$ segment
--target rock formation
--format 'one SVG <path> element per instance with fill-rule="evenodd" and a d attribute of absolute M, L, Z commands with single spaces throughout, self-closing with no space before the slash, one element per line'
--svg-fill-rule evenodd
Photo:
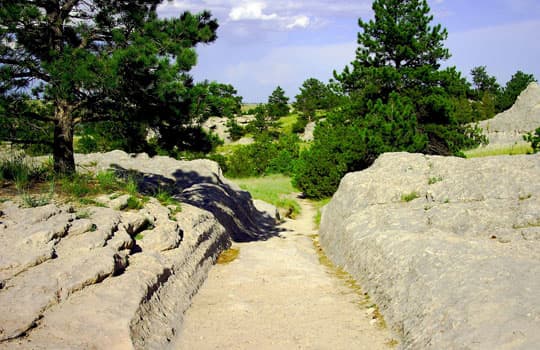
<path fill-rule="evenodd" d="M 479 126 L 484 130 L 484 134 L 488 137 L 489 141 L 488 147 L 510 146 L 516 144 L 524 143 L 523 135 L 533 131 L 540 126 L 540 87 L 537 83 L 533 82 L 520 94 L 515 103 L 511 108 L 495 116 L 494 118 L 480 122 Z"/>
<path fill-rule="evenodd" d="M 150 158 L 145 155 L 131 156 L 123 152 L 116 151 L 105 154 L 76 156 L 80 170 L 94 171 L 111 167 L 120 173 L 136 177 L 143 192 L 151 193 L 161 186 L 168 186 L 182 202 L 180 212 L 175 212 L 152 198 L 139 211 L 122 211 L 112 208 L 122 201 L 117 199 L 105 201 L 111 207 L 74 207 L 69 205 L 53 204 L 38 208 L 22 209 L 13 201 L 0 204 L 0 349 L 162 349 L 173 339 L 182 322 L 182 316 L 218 254 L 229 246 L 231 238 L 242 241 L 267 238 L 274 234 L 273 219 L 256 211 L 248 193 L 240 190 L 223 178 L 216 163 L 208 161 L 181 162 L 165 157 Z"/>
<path fill-rule="evenodd" d="M 356 277 L 377 303 L 390 326 L 402 336 L 403 349 L 535 349 L 540 343 L 540 193 L 540 155 L 506 156 L 475 159 L 448 158 L 402 153 L 383 154 L 369 169 L 345 176 L 331 202 L 323 210 L 319 239 L 329 257 Z"/>

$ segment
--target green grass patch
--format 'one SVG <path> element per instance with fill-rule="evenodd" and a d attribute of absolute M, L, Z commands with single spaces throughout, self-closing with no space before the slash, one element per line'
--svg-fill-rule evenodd
<path fill-rule="evenodd" d="M 467 158 L 473 158 L 493 156 L 508 155 L 514 155 L 529 154 L 533 152 L 533 150 L 530 144 L 516 144 L 509 146 L 492 146 L 476 148 L 477 149 L 468 150 L 463 152 Z"/>
<path fill-rule="evenodd" d="M 316 214 L 314 218 L 315 224 L 317 228 L 317 230 L 320 226 L 320 224 L 322 216 L 322 207 L 323 207 L 329 203 L 331 199 L 331 197 L 323 199 L 316 201 L 312 201 L 313 204 L 316 210 Z"/>
<path fill-rule="evenodd" d="M 401 201 L 404 202 L 409 202 L 420 197 L 420 196 L 417 191 L 412 191 L 414 192 L 403 194 L 401 196 Z"/>
<path fill-rule="evenodd" d="M 238 144 L 234 144 L 230 143 L 232 144 L 226 144 L 216 147 L 215 153 L 225 155 L 230 155 L 234 153 L 237 149 L 243 146 L 244 145 Z"/>
<path fill-rule="evenodd" d="M 290 197 L 294 193 L 298 191 L 292 186 L 290 178 L 282 175 L 268 175 L 270 176 L 251 178 L 240 178 L 232 180 L 243 189 L 249 192 L 253 198 L 261 200 L 271 204 L 288 212 L 290 217 L 294 217 L 300 213 L 300 206 L 297 201 Z"/>
<path fill-rule="evenodd" d="M 298 118 L 299 117 L 297 113 L 293 113 L 281 118 L 278 121 L 280 127 L 280 131 L 281 133 L 290 134 L 292 133 L 293 125 L 297 122 Z"/>

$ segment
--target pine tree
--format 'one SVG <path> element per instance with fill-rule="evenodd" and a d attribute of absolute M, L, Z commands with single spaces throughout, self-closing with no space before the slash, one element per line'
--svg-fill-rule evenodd
<path fill-rule="evenodd" d="M 285 96 L 284 90 L 280 86 L 276 86 L 278 87 L 272 92 L 273 93 L 269 96 L 267 106 L 269 115 L 275 118 L 280 118 L 278 117 L 286 116 L 289 112 L 289 108 L 288 104 L 289 98 Z"/>
<path fill-rule="evenodd" d="M 387 103 L 393 92 L 413 102 L 419 129 L 428 136 L 429 141 L 424 151 L 428 153 L 449 154 L 457 153 L 463 145 L 463 135 L 468 133 L 466 129 L 458 124 L 455 114 L 455 103 L 465 98 L 469 89 L 466 80 L 453 67 L 441 70 L 441 63 L 450 57 L 450 52 L 443 46 L 448 32 L 439 25 L 431 25 L 433 18 L 426 0 L 375 0 L 373 3 L 374 19 L 366 22 L 360 19 L 359 24 L 361 31 L 358 35 L 358 47 L 355 60 L 351 63 L 352 69 L 347 66 L 341 74 L 335 74 L 336 79 L 342 83 L 344 91 L 349 95 L 357 107 L 355 113 L 361 116 L 370 113 L 370 106 L 374 106 L 377 100 Z"/>
<path fill-rule="evenodd" d="M 81 123 L 102 120 L 127 120 L 134 122 L 144 120 L 156 129 L 188 124 L 192 99 L 191 92 L 194 83 L 188 73 L 196 62 L 195 45 L 211 42 L 216 38 L 217 23 L 207 11 L 199 14 L 183 13 L 179 18 L 157 19 L 156 7 L 163 1 L 157 0 L 125 1 L 103 0 L 98 1 L 66 0 L 5 0 L 0 8 L 0 115 L 2 124 L 15 125 L 13 135 L 2 134 L 4 139 L 18 139 L 17 126 L 21 120 L 38 121 L 51 125 L 54 130 L 53 143 L 54 169 L 60 173 L 73 173 L 75 169 L 73 153 L 73 138 L 75 126 Z M 32 101 L 41 101 L 41 107 L 37 109 Z M 178 139 L 179 135 L 173 131 L 167 133 Z"/>

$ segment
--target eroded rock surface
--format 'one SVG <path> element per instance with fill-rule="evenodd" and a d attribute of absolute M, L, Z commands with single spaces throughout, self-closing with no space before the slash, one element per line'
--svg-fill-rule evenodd
<path fill-rule="evenodd" d="M 157 193 L 160 188 L 165 188 L 172 192 L 175 198 L 181 201 L 211 212 L 227 230 L 233 240 L 241 242 L 266 239 L 276 234 L 273 220 L 265 219 L 255 207 L 248 192 L 242 190 L 223 176 L 220 168 L 216 162 L 208 160 L 179 161 L 169 157 L 159 156 L 151 158 L 145 154 L 130 155 L 122 151 L 113 151 L 106 153 L 100 153 L 76 156 L 76 160 L 81 170 L 101 171 L 112 168 L 121 174 L 134 177 L 139 184 L 140 189 L 144 192 L 151 195 Z"/>
<path fill-rule="evenodd" d="M 320 232 L 321 243 L 330 258 L 353 274 L 376 301 L 389 324 L 402 335 L 404 349 L 535 349 L 540 343 L 540 194 L 540 155 L 506 156 L 477 159 L 448 158 L 402 153 L 383 154 L 370 169 L 346 175 L 333 199 L 323 211 Z"/>
<path fill-rule="evenodd" d="M 162 205 L 153 197 L 138 211 L 122 211 L 126 197 L 105 196 L 99 201 L 108 207 L 77 207 L 53 204 L 37 208 L 25 209 L 12 202 L 0 203 L 0 341 L 0 349 L 161 349 L 167 346 L 181 326 L 183 315 L 219 253 L 230 246 L 231 239 L 244 240 L 266 239 L 274 234 L 272 220 L 256 210 L 249 195 L 224 179 L 216 163 L 208 161 L 181 162 L 165 157 L 131 156 L 119 151 L 106 154 L 77 156 L 80 170 L 97 171 L 112 168 L 122 174 L 133 177 L 145 193 L 151 194 L 159 188 L 167 187 L 181 203 L 181 211 Z"/>
<path fill-rule="evenodd" d="M 489 141 L 488 147 L 512 146 L 510 145 L 525 143 L 522 136 L 533 131 L 540 126 L 540 87 L 537 83 L 533 82 L 520 94 L 515 103 L 510 109 L 495 116 L 494 118 L 480 122 L 479 125 L 483 130 Z"/>

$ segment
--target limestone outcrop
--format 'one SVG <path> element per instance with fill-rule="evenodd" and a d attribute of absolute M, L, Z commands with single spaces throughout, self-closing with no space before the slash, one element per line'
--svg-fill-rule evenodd
<path fill-rule="evenodd" d="M 112 153 L 77 156 L 79 170 L 94 171 L 109 168 L 136 179 L 143 192 L 150 193 L 166 185 L 181 202 L 181 211 L 175 211 L 152 198 L 138 211 L 122 211 L 118 200 L 102 200 L 108 207 L 83 207 L 64 204 L 55 204 L 34 208 L 21 208 L 16 202 L 0 203 L 0 337 L 0 349 L 165 349 L 181 326 L 183 314 L 220 252 L 229 247 L 231 239 L 244 240 L 265 239 L 274 234 L 273 219 L 256 210 L 248 193 L 240 190 L 223 178 L 216 163 L 208 161 L 181 162 L 165 157 L 150 158 L 145 155 L 132 156 L 117 151 Z"/>
<path fill-rule="evenodd" d="M 402 347 L 408 349 L 535 349 L 540 342 L 540 219 L 540 155 L 506 156 L 473 159 L 449 158 L 402 153 L 384 154 L 368 169 L 345 176 L 332 200 L 323 210 L 320 232 L 321 245 L 332 260 L 354 275 L 375 300 L 389 324 L 402 338 Z"/>
<path fill-rule="evenodd" d="M 533 131 L 540 126 L 540 87 L 537 83 L 533 82 L 520 94 L 515 103 L 511 108 L 495 116 L 494 118 L 480 122 L 479 125 L 483 130 L 489 141 L 488 148 L 493 147 L 510 146 L 517 144 L 525 143 L 522 136 Z"/>
<path fill-rule="evenodd" d="M 160 188 L 168 190 L 180 201 L 211 212 L 226 229 L 233 240 L 240 242 L 265 239 L 275 235 L 273 220 L 265 219 L 255 207 L 248 192 L 242 190 L 236 185 L 225 178 L 218 164 L 209 160 L 180 161 L 169 157 L 161 156 L 150 157 L 145 154 L 130 155 L 122 151 L 114 151 L 106 153 L 99 153 L 75 156 L 80 171 L 89 171 L 96 172 L 108 169 L 113 169 L 119 174 L 133 177 L 139 185 L 141 191 L 150 195 L 157 193 Z"/>

